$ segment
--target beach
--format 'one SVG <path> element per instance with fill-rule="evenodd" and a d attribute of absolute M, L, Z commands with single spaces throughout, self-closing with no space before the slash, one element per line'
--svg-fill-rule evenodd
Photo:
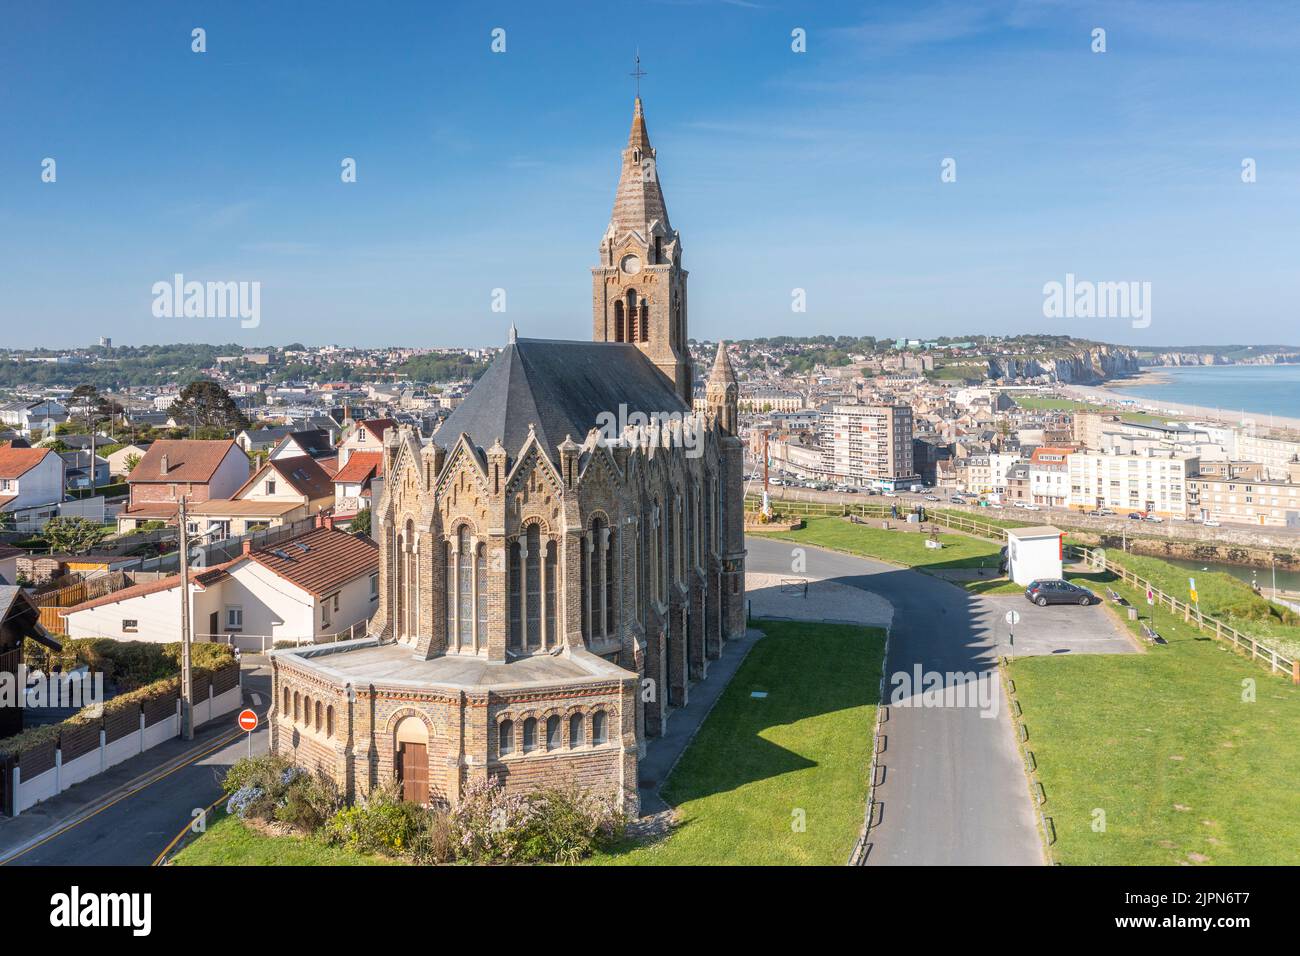
<path fill-rule="evenodd" d="M 1065 385 L 1061 389 L 1068 397 L 1115 407 L 1121 402 L 1131 403 L 1123 405 L 1122 410 L 1147 412 L 1151 414 L 1221 423 L 1233 426 L 1252 426 L 1263 432 L 1274 431 L 1290 433 L 1291 438 L 1300 433 L 1300 418 L 1282 416 L 1172 402 L 1125 394 L 1122 389 L 1138 384 L 1163 384 L 1161 372 L 1143 372 L 1138 375 L 1109 382 L 1103 386 Z"/>

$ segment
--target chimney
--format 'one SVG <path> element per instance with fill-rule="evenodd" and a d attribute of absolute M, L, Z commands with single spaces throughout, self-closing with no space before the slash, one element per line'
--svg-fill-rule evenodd
<path fill-rule="evenodd" d="M 161 457 L 160 466 L 160 473 L 165 476 L 169 470 L 169 461 L 167 453 L 163 453 Z"/>
<path fill-rule="evenodd" d="M 246 556 L 250 555 L 252 551 L 252 540 L 244 540 L 242 543 L 242 554 Z"/>

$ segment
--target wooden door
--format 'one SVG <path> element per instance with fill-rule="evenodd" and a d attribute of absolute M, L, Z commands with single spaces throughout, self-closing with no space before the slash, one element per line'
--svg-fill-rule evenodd
<path fill-rule="evenodd" d="M 219 612 L 211 612 L 209 619 L 209 640 L 215 640 L 215 636 L 219 633 L 220 625 L 220 621 Z"/>
<path fill-rule="evenodd" d="M 420 743 L 402 742 L 399 746 L 397 774 L 402 786 L 403 799 L 423 805 L 428 802 L 428 778 L 427 749 L 425 744 Z"/>

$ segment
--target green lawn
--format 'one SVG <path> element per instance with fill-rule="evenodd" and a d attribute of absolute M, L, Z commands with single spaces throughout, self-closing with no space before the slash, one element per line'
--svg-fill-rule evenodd
<path fill-rule="evenodd" d="M 352 866 L 397 865 L 397 861 L 385 857 L 366 855 L 342 848 L 332 848 L 314 839 L 294 836 L 270 837 L 250 828 L 237 818 L 225 815 L 224 809 L 216 814 L 206 833 L 190 842 L 174 857 L 173 864 L 181 866 Z"/>
<path fill-rule="evenodd" d="M 939 538 L 944 548 L 936 550 L 924 546 L 930 534 L 873 528 L 851 523 L 841 517 L 807 518 L 804 528 L 790 532 L 758 532 L 761 536 L 825 547 L 925 570 L 990 567 L 997 569 L 1001 544 L 953 533 L 942 533 Z"/>
<path fill-rule="evenodd" d="M 1256 594 L 1246 582 L 1222 572 L 1189 571 L 1156 558 L 1128 553 L 1113 553 L 1113 558 L 1134 573 L 1153 582 L 1159 589 L 1183 601 L 1189 600 L 1188 577 L 1196 579 L 1200 608 L 1203 614 L 1214 617 L 1248 635 L 1274 646 L 1288 657 L 1300 653 L 1300 617 Z"/>
<path fill-rule="evenodd" d="M 884 631 L 852 626 L 764 621 L 757 624 L 767 635 L 754 646 L 663 788 L 663 796 L 679 810 L 680 826 L 662 840 L 649 846 L 628 845 L 595 858 L 593 863 L 644 865 L 844 865 L 863 825 L 884 644 Z M 794 826 L 799 818 L 807 822 L 801 833 Z M 766 691 L 766 698 L 751 697 L 753 691 Z"/>
<path fill-rule="evenodd" d="M 1151 647 L 1146 654 L 1029 657 L 1012 660 L 1009 665 L 1047 798 L 1043 811 L 1052 818 L 1058 839 L 1051 852 L 1064 864 L 1300 864 L 1300 735 L 1294 733 L 1300 713 L 1300 690 L 1185 624 L 1157 612 L 1157 626 L 1169 645 Z M 1147 614 L 1143 598 L 1128 587 L 1115 588 Z M 1245 682 L 1254 681 L 1256 701 L 1243 702 Z M 1103 833 L 1094 830 L 1097 809 L 1105 813 Z"/>

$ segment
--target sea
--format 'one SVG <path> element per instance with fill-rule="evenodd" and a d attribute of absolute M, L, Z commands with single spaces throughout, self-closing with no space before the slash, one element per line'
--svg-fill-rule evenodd
<path fill-rule="evenodd" d="M 1148 370 L 1169 380 L 1165 382 L 1135 382 L 1130 386 L 1118 381 L 1112 390 L 1117 394 L 1150 400 L 1222 409 L 1225 413 L 1238 412 L 1294 418 L 1300 418 L 1300 364 L 1294 365 L 1244 365 L 1157 367 Z"/>

